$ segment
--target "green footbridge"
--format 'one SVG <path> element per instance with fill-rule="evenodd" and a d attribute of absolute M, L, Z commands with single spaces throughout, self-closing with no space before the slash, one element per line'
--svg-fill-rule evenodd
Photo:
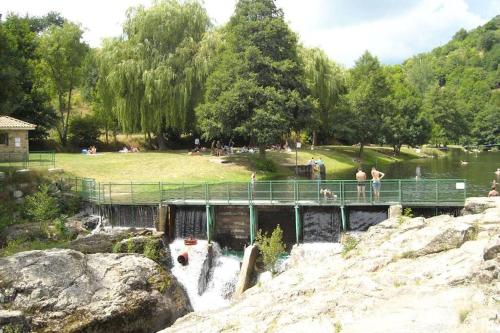
<path fill-rule="evenodd" d="M 134 205 L 157 204 L 162 203 L 176 205 L 258 205 L 272 206 L 276 205 L 295 206 L 385 206 L 399 204 L 406 206 L 439 207 L 463 207 L 467 193 L 467 185 L 464 179 L 382 180 L 379 198 L 376 196 L 370 181 L 361 182 L 346 180 L 281 180 L 249 182 L 219 182 L 215 183 L 185 182 L 180 183 L 164 182 L 97 182 L 93 179 L 77 178 L 66 181 L 88 201 L 98 204 L 119 204 Z"/>
<path fill-rule="evenodd" d="M 336 207 L 340 209 L 343 231 L 347 229 L 347 207 L 387 206 L 398 205 L 409 207 L 448 207 L 463 207 L 467 194 L 467 183 L 464 179 L 386 180 L 381 181 L 380 195 L 376 196 L 370 181 L 361 182 L 346 180 L 287 180 L 247 182 L 229 182 L 207 183 L 184 182 L 180 183 L 162 182 L 97 182 L 93 179 L 77 178 L 64 181 L 89 202 L 99 205 L 126 205 L 130 206 L 159 205 L 161 217 L 165 208 L 171 206 L 197 206 L 206 207 L 207 228 L 206 233 L 209 241 L 213 238 L 215 227 L 215 219 L 214 206 L 232 206 L 249 207 L 250 242 L 255 240 L 257 225 L 256 209 L 260 206 L 288 206 L 293 209 L 295 218 L 296 241 L 299 242 L 301 226 L 300 208 L 319 206 Z"/>

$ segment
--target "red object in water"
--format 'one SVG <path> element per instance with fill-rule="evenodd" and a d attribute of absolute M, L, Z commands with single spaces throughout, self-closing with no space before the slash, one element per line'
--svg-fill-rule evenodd
<path fill-rule="evenodd" d="M 187 238 L 189 239 L 185 239 L 184 242 L 185 245 L 195 245 L 197 244 L 197 240 L 192 238 Z"/>
<path fill-rule="evenodd" d="M 186 252 L 188 251 L 184 252 L 177 257 L 177 261 L 182 265 L 184 266 L 188 264 L 188 252 Z"/>

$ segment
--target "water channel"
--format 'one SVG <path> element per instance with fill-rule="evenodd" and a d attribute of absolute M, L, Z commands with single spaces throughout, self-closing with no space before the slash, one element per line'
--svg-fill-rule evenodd
<path fill-rule="evenodd" d="M 448 153 L 445 157 L 416 159 L 407 161 L 394 163 L 378 169 L 386 174 L 386 179 L 415 179 L 418 173 L 422 179 L 466 179 L 468 183 L 467 196 L 486 196 L 490 189 L 493 180 L 500 184 L 500 175 L 496 175 L 495 172 L 500 166 L 500 151 L 471 153 L 458 149 L 450 149 Z M 343 172 L 331 175 L 330 173 L 327 178 L 332 179 L 354 179 L 356 169 L 352 168 Z M 372 165 L 363 165 L 364 171 L 369 175 Z M 461 164 L 461 160 L 467 162 L 467 164 Z"/>

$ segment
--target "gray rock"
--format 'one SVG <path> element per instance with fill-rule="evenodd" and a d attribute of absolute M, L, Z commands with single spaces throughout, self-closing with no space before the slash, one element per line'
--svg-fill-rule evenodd
<path fill-rule="evenodd" d="M 137 254 L 95 254 L 87 255 L 71 250 L 26 251 L 0 260 L 0 294 L 8 292 L 11 297 L 4 297 L 1 307 L 20 312 L 30 323 L 30 330 L 40 332 L 152 332 L 169 325 L 192 309 L 184 291 L 172 275 L 153 261 Z"/>
<path fill-rule="evenodd" d="M 263 332 L 267 331 L 284 332 L 390 332 L 498 332 L 500 305 L 497 259 L 485 262 L 483 258 L 485 246 L 499 234 L 481 233 L 474 238 L 472 225 L 450 216 L 442 216 L 429 219 L 405 219 L 400 223 L 395 218 L 372 227 L 361 235 L 360 241 L 350 256 L 344 256 L 334 249 L 329 250 L 317 244 L 305 244 L 294 248 L 289 269 L 269 281 L 264 281 L 245 291 L 239 299 L 228 307 L 214 311 L 190 313 L 162 332 Z M 484 213 L 472 218 L 479 228 L 484 228 Z M 317 251 L 302 248 L 306 245 Z M 405 250 L 408 256 L 400 256 Z"/>
<path fill-rule="evenodd" d="M 500 238 L 498 238 L 496 239 L 491 241 L 486 247 L 484 251 L 484 255 L 483 256 L 484 260 L 490 260 L 496 258 L 499 253 L 500 255 Z"/>
<path fill-rule="evenodd" d="M 22 312 L 20 311 L 4 310 L 0 309 L 0 332 L 12 332 L 21 333 L 28 332 L 29 324 Z"/>

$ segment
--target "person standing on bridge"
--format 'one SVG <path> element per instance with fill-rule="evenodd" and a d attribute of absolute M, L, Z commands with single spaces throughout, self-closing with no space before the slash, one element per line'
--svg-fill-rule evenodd
<path fill-rule="evenodd" d="M 381 180 L 385 175 L 384 173 L 379 171 L 374 167 L 373 166 L 371 171 L 372 179 L 372 185 L 375 197 L 375 200 L 379 200 L 380 198 Z"/>
<path fill-rule="evenodd" d="M 365 189 L 366 173 L 361 169 L 363 168 L 359 167 L 355 177 L 356 177 L 357 183 L 357 194 L 358 202 L 361 196 L 362 196 L 364 201 L 365 199 Z"/>

